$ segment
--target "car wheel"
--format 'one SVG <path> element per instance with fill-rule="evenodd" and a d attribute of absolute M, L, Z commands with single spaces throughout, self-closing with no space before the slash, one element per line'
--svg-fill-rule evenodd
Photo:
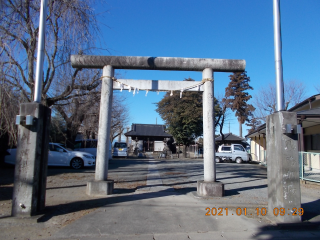
<path fill-rule="evenodd" d="M 215 162 L 218 163 L 222 160 L 218 157 L 215 157 Z"/>
<path fill-rule="evenodd" d="M 238 163 L 238 164 L 242 163 L 242 159 L 239 157 L 235 159 L 236 163 Z"/>
<path fill-rule="evenodd" d="M 70 165 L 73 169 L 78 169 L 82 168 L 84 164 L 83 165 L 83 160 L 80 158 L 75 158 L 71 160 Z"/>

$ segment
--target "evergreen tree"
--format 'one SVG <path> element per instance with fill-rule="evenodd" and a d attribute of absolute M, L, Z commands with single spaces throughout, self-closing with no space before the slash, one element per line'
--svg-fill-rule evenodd
<path fill-rule="evenodd" d="M 202 92 L 195 92 L 187 91 L 182 93 L 182 98 L 180 98 L 180 92 L 174 92 L 172 96 L 170 96 L 170 92 L 167 92 L 164 97 L 160 102 L 156 103 L 157 107 L 156 111 L 157 111 L 166 124 L 169 131 L 173 136 L 178 144 L 189 145 L 196 138 L 203 134 L 203 121 Z M 218 102 L 215 98 L 215 110 L 216 114 L 215 119 L 218 120 L 221 110 Z M 187 81 L 194 80 L 189 78 Z"/>
<path fill-rule="evenodd" d="M 235 114 L 238 119 L 239 125 L 239 134 L 242 138 L 242 125 L 245 122 L 250 122 L 250 117 L 252 116 L 252 112 L 256 109 L 252 105 L 247 103 L 252 97 L 246 90 L 254 89 L 249 85 L 250 79 L 247 75 L 246 71 L 242 72 L 235 72 L 229 76 L 230 80 L 228 87 L 225 90 L 225 101 L 228 107 L 233 111 L 235 111 Z"/>

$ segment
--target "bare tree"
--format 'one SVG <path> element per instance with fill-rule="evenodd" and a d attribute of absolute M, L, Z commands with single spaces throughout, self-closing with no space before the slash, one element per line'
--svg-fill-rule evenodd
<path fill-rule="evenodd" d="M 251 121 L 245 124 L 249 127 L 251 128 L 249 130 L 248 128 L 248 133 L 250 133 L 258 129 L 258 127 L 263 123 L 260 120 L 254 117 L 253 117 L 249 120 Z"/>
<path fill-rule="evenodd" d="M 276 111 L 276 90 L 275 85 L 269 84 L 268 86 L 261 88 L 255 96 L 253 100 L 254 105 L 256 108 L 254 116 L 257 120 L 261 120 L 265 122 L 266 116 L 271 114 Z M 284 92 L 285 106 L 285 110 L 287 110 L 305 99 L 306 92 L 306 88 L 303 82 L 299 82 L 296 80 L 291 80 L 284 83 Z"/>
<path fill-rule="evenodd" d="M 124 95 L 119 94 L 115 93 L 113 96 L 112 113 L 111 122 L 111 126 L 110 141 L 112 142 L 117 137 L 122 134 L 129 122 L 129 114 L 127 104 Z M 100 97 L 100 95 L 98 95 L 99 101 L 97 101 L 90 106 L 90 111 L 86 115 L 80 129 L 82 133 L 86 136 L 87 139 L 96 138 L 98 133 L 99 121 Z"/>
<path fill-rule="evenodd" d="M 1 141 L 2 143 L 2 147 L 7 144 L 10 146 L 16 145 L 17 141 L 17 129 L 14 121 L 15 117 L 19 111 L 19 104 L 20 99 L 19 92 L 15 91 L 14 88 L 11 87 L 1 80 L 0 87 L 0 139 L 6 139 L 6 141 Z M 4 142 L 8 142 L 6 143 L 4 145 Z"/>
<path fill-rule="evenodd" d="M 59 141 L 64 143 L 70 147 L 73 147 L 73 144 L 78 133 L 81 133 L 85 139 L 96 139 L 98 135 L 99 125 L 100 101 L 100 91 L 96 95 L 90 94 L 86 100 L 84 97 L 78 98 L 73 98 L 71 103 L 56 105 L 53 108 L 54 113 L 52 119 L 50 137 L 53 142 L 56 138 Z M 111 131 L 110 138 L 111 142 L 118 136 L 123 133 L 123 131 L 128 124 L 129 120 L 129 116 L 128 109 L 125 97 L 119 94 L 114 94 L 113 98 Z"/>
<path fill-rule="evenodd" d="M 316 91 L 319 93 L 320 93 L 320 85 L 316 85 L 318 86 L 315 86 Z"/>
<path fill-rule="evenodd" d="M 220 108 L 218 114 L 216 111 L 215 114 L 216 114 L 218 118 L 216 119 L 215 128 L 218 126 L 219 126 L 219 132 L 222 138 L 222 142 L 224 142 L 224 135 L 223 130 L 225 122 L 229 120 L 230 118 L 230 108 L 227 107 L 227 102 L 225 97 L 224 99 L 224 96 L 219 95 L 221 96 L 218 96 L 218 101 Z"/>
<path fill-rule="evenodd" d="M 49 136 L 50 142 L 63 143 L 65 144 L 67 139 L 66 136 L 66 126 L 65 121 L 59 113 L 60 112 L 54 111 L 51 118 L 50 127 L 50 131 Z"/>
<path fill-rule="evenodd" d="M 42 99 L 42 103 L 47 106 L 51 106 L 56 105 L 55 109 L 67 120 L 67 128 L 70 133 L 74 133 L 83 120 L 83 114 L 89 107 L 89 102 L 94 100 L 97 93 L 95 90 L 100 84 L 97 71 L 87 70 L 80 74 L 80 69 L 72 69 L 70 65 L 69 58 L 72 53 L 77 53 L 81 54 L 88 51 L 94 47 L 98 34 L 98 29 L 94 12 L 90 4 L 95 1 L 79 0 L 72 0 L 64 1 L 48 0 L 48 12 L 46 20 L 46 29 L 45 58 L 43 76 Z M 0 1 L 0 64 L 2 68 L 3 80 L 10 88 L 20 91 L 24 101 L 30 102 L 33 100 L 35 75 L 36 56 L 39 26 L 40 0 L 10 0 L 6 1 Z M 67 104 L 72 104 L 75 111 L 66 111 Z M 85 101 L 86 105 L 82 106 Z"/>
<path fill-rule="evenodd" d="M 54 111 L 57 111 L 61 115 L 65 122 L 66 127 L 66 131 L 65 135 L 67 140 L 66 143 L 67 146 L 72 147 L 75 140 L 78 132 L 84 120 L 92 113 L 95 108 L 93 107 L 100 102 L 100 82 L 99 78 L 100 74 L 100 70 L 95 72 L 87 70 L 83 70 L 78 73 L 78 81 L 80 84 L 80 86 L 85 86 L 84 82 L 86 82 L 88 87 L 91 83 L 95 85 L 89 92 L 88 89 L 80 87 L 75 90 L 67 97 L 55 103 L 53 107 Z M 53 89 L 57 92 L 61 91 L 66 88 L 64 86 L 60 87 L 58 85 Z M 88 79 L 92 79 L 89 82 Z"/>
<path fill-rule="evenodd" d="M 112 109 L 112 116 L 111 129 L 110 140 L 112 143 L 114 139 L 120 135 L 122 135 L 125 128 L 128 126 L 129 122 L 129 116 L 128 105 L 122 103 L 125 103 L 125 97 L 122 95 L 114 95 Z"/>

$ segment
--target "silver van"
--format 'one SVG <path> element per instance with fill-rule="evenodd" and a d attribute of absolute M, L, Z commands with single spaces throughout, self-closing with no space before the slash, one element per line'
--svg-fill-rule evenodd
<path fill-rule="evenodd" d="M 114 145 L 113 151 L 113 155 L 111 156 L 116 157 L 123 157 L 127 158 L 128 154 L 128 150 L 127 143 L 125 142 L 115 142 Z"/>
<path fill-rule="evenodd" d="M 228 160 L 234 161 L 237 163 L 247 162 L 251 162 L 251 155 L 247 153 L 247 152 L 242 145 L 238 144 L 232 144 L 230 145 L 223 145 L 219 146 L 218 150 L 215 154 L 215 161 L 217 162 L 226 161 L 230 161 Z"/>

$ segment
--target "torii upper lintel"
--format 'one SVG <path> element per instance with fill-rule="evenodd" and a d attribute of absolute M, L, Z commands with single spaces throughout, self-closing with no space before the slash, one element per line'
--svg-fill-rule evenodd
<path fill-rule="evenodd" d="M 101 69 L 105 66 L 110 65 L 115 69 L 130 69 L 153 70 L 165 70 L 188 71 L 202 71 L 206 68 L 211 68 L 215 72 L 241 72 L 245 70 L 246 64 L 246 60 L 224 59 L 198 58 L 190 58 L 168 57 L 152 57 L 130 56 L 103 56 L 81 55 L 70 55 L 71 63 L 73 68 L 94 68 Z"/>

